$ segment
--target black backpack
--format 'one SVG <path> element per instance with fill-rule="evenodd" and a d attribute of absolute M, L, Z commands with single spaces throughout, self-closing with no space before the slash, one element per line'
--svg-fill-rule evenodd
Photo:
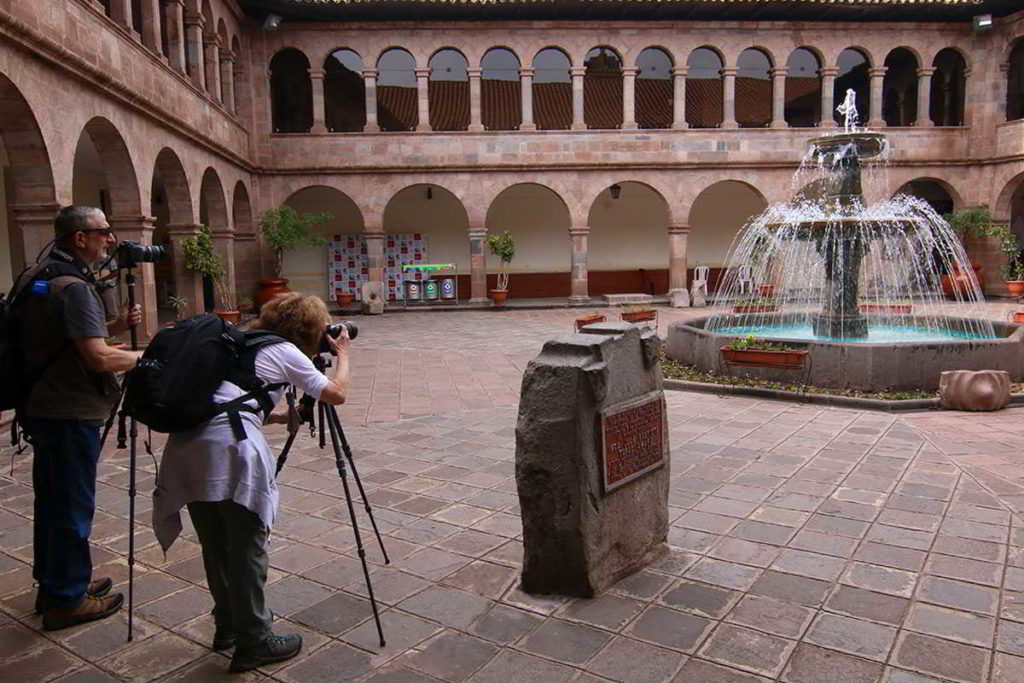
<path fill-rule="evenodd" d="M 228 415 L 236 439 L 244 440 L 246 435 L 239 415 L 240 411 L 269 414 L 273 407 L 269 392 L 285 387 L 287 383 L 269 384 L 255 376 L 255 356 L 260 348 L 287 341 L 277 335 L 263 330 L 243 331 L 211 314 L 201 314 L 181 321 L 158 332 L 149 343 L 136 368 L 128 374 L 124 402 L 124 411 L 154 431 L 168 433 L 188 431 L 223 413 Z M 223 381 L 230 381 L 247 393 L 225 403 L 215 403 L 212 396 Z M 259 410 L 243 404 L 256 398 Z"/>

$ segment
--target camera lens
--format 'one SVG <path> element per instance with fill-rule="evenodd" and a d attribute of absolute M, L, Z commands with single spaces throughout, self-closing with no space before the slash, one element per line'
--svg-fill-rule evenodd
<path fill-rule="evenodd" d="M 319 352 L 324 353 L 331 352 L 331 348 L 327 340 L 327 336 L 337 339 L 341 334 L 342 325 L 348 330 L 348 339 L 353 340 L 358 336 L 358 328 L 355 323 L 348 321 L 341 321 L 340 323 L 328 325 L 325 330 L 325 334 L 321 342 Z"/>
<path fill-rule="evenodd" d="M 159 261 L 166 257 L 166 250 L 163 246 L 153 245 L 142 245 L 137 242 L 129 241 L 122 241 L 117 245 L 116 258 L 120 266 L 130 268 L 140 263 L 154 263 Z"/>

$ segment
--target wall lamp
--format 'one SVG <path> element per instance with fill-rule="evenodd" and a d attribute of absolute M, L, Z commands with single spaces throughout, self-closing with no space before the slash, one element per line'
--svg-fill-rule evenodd
<path fill-rule="evenodd" d="M 993 18 L 991 14 L 981 14 L 973 17 L 972 21 L 974 30 L 979 31 L 990 30 L 993 26 Z"/>
<path fill-rule="evenodd" d="M 619 184 L 613 184 L 609 189 L 612 199 L 617 200 L 620 196 L 622 188 Z"/>
<path fill-rule="evenodd" d="M 272 31 L 278 29 L 283 19 L 280 15 L 269 13 L 266 18 L 263 25 L 263 30 Z"/>

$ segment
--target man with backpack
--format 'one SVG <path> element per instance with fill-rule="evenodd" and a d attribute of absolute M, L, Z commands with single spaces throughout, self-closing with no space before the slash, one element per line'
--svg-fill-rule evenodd
<path fill-rule="evenodd" d="M 57 630 L 108 616 L 120 609 L 122 594 L 108 595 L 112 585 L 110 578 L 93 579 L 89 540 L 95 508 L 96 469 L 100 453 L 100 428 L 120 397 L 120 389 L 114 373 L 133 369 L 140 354 L 107 345 L 106 338 L 120 333 L 142 320 L 140 307 L 122 313 L 109 324 L 93 269 L 104 261 L 116 239 L 102 210 L 93 207 L 69 206 L 61 209 L 55 220 L 55 245 L 46 258 L 20 275 L 11 290 L 10 311 L 16 325 L 14 350 L 23 364 L 17 398 L 18 419 L 33 450 L 34 527 L 33 576 L 38 585 L 36 611 L 43 614 L 44 630 Z"/>

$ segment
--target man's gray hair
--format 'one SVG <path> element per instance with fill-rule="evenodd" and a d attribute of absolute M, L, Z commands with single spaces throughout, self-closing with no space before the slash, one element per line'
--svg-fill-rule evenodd
<path fill-rule="evenodd" d="M 89 229 L 89 218 L 96 215 L 103 215 L 103 211 L 96 207 L 80 205 L 68 205 L 59 211 L 54 222 L 55 236 L 58 241 L 62 240 L 79 231 Z"/>

